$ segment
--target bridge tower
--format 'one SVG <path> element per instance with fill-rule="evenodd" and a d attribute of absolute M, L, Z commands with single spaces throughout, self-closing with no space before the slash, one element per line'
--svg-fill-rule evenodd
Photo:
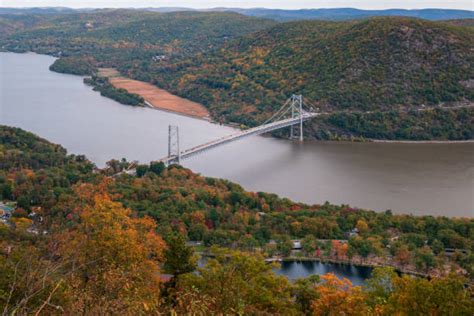
<path fill-rule="evenodd" d="M 178 126 L 169 125 L 168 144 L 168 157 L 175 157 L 175 161 L 179 164 L 180 162 L 180 155 L 179 134 L 179 130 Z"/>
<path fill-rule="evenodd" d="M 299 140 L 303 142 L 303 96 L 301 95 L 292 95 L 291 100 L 291 110 L 292 118 L 298 118 L 300 119 L 299 128 Z M 292 125 L 290 128 L 290 139 L 292 139 L 296 138 L 294 129 L 297 128 L 297 125 Z"/>

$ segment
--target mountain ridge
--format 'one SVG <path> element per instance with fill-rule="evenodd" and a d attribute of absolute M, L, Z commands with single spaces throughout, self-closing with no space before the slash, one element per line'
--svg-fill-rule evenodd
<path fill-rule="evenodd" d="M 165 13 L 185 11 L 208 12 L 236 12 L 244 15 L 272 19 L 279 21 L 286 21 L 306 19 L 331 20 L 343 20 L 358 19 L 379 16 L 399 16 L 414 17 L 431 20 L 440 20 L 457 19 L 474 18 L 474 11 L 453 9 L 430 8 L 422 9 L 399 9 L 369 10 L 353 8 L 318 8 L 296 9 L 289 10 L 285 9 L 253 8 L 218 7 L 205 9 L 196 9 L 184 7 L 159 7 L 157 8 L 149 7 L 147 8 L 123 8 L 141 11 L 151 11 Z M 34 7 L 30 8 L 0 8 L 0 14 L 4 14 L 8 13 L 12 14 L 50 14 L 58 13 L 91 12 L 104 10 L 109 8 L 83 8 L 75 9 L 64 7 Z"/>

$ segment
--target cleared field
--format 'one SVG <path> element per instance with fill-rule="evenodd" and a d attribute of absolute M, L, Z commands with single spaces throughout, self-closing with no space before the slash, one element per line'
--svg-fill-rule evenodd
<path fill-rule="evenodd" d="M 106 77 L 110 78 L 115 77 L 120 77 L 120 74 L 116 69 L 112 68 L 99 68 L 99 70 L 98 75 L 101 77 Z"/>
<path fill-rule="evenodd" d="M 155 108 L 204 119 L 209 119 L 209 113 L 205 107 L 198 103 L 179 97 L 168 92 L 166 90 L 160 89 L 148 83 L 121 77 L 112 77 L 108 79 L 112 85 L 117 88 L 122 88 L 128 91 L 128 92 L 137 94 L 143 97 L 149 104 Z"/>

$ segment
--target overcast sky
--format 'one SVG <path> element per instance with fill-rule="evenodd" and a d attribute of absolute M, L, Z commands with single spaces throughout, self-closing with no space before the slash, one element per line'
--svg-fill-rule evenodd
<path fill-rule="evenodd" d="M 399 8 L 411 9 L 426 8 L 438 8 L 461 9 L 474 10 L 473 0 L 362 0 L 358 1 L 352 0 L 254 0 L 250 1 L 226 0 L 151 0 L 64 0 L 0 0 L 0 7 L 27 7 L 50 6 L 58 6 L 79 8 L 90 7 L 182 7 L 201 8 L 224 7 L 239 7 L 243 8 L 256 7 L 278 8 L 287 9 L 314 8 L 326 8 L 351 7 L 365 9 L 376 9 Z"/>

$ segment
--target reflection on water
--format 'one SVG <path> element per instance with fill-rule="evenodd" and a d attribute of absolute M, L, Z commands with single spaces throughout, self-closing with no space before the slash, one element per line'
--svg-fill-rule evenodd
<path fill-rule="evenodd" d="M 309 142 L 302 143 L 261 137 L 253 137 L 221 147 L 185 161 L 184 165 L 205 175 L 225 178 L 237 182 L 249 190 L 271 192 L 299 201 L 310 203 L 322 203 L 326 201 L 382 211 L 390 208 L 396 213 L 430 214 L 452 216 L 474 216 L 474 144 L 396 144 Z M 53 57 L 30 54 L 0 53 L 0 123 L 24 128 L 65 147 L 71 152 L 86 155 L 101 167 L 111 158 L 123 158 L 148 162 L 165 156 L 167 149 L 167 128 L 169 124 L 178 125 L 180 129 L 181 148 L 188 148 L 233 133 L 233 129 L 190 118 L 150 109 L 128 107 L 104 98 L 83 83 L 80 77 L 49 72 L 48 67 L 53 61 Z"/>
<path fill-rule="evenodd" d="M 279 267 L 274 269 L 274 272 L 279 275 L 284 275 L 290 280 L 295 280 L 299 278 L 305 278 L 314 275 L 323 275 L 329 273 L 335 274 L 338 278 L 346 278 L 351 281 L 353 285 L 364 285 L 366 281 L 371 275 L 373 269 L 369 267 L 364 267 L 344 264 L 324 263 L 317 261 L 284 261 L 279 263 Z M 198 266 L 202 268 L 207 264 L 208 257 L 200 257 L 198 261 Z"/>
<path fill-rule="evenodd" d="M 370 267 L 363 267 L 343 264 L 323 263 L 315 261 L 304 261 L 300 262 L 294 261 L 285 261 L 281 263 L 281 268 L 274 270 L 278 274 L 285 275 L 291 280 L 308 277 L 312 275 L 323 275 L 331 272 L 340 278 L 347 278 L 355 285 L 361 285 L 365 284 L 365 280 L 370 277 L 372 270 Z"/>

